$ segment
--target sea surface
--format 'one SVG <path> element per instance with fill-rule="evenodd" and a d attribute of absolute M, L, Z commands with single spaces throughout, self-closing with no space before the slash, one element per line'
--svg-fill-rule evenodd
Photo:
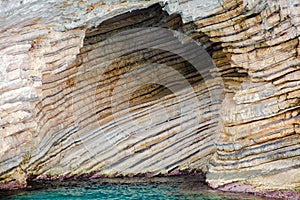
<path fill-rule="evenodd" d="M 167 200 L 184 199 L 213 200 L 246 199 L 252 199 L 259 200 L 264 198 L 243 194 L 231 193 L 226 193 L 210 189 L 205 183 L 203 178 L 196 176 L 180 176 L 176 177 L 166 177 L 144 178 L 105 178 L 89 180 L 63 181 L 31 182 L 31 187 L 25 190 L 21 190 L 10 192 L 0 192 L 0 198 L 7 200 L 11 199 L 18 200 L 25 200 L 32 199 L 36 200 L 43 199 L 68 200 L 77 200 L 108 199 L 117 200 L 115 199 L 128 200 L 142 199 L 149 200 Z"/>

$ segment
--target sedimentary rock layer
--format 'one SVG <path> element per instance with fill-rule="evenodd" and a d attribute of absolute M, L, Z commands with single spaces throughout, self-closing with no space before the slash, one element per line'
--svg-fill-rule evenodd
<path fill-rule="evenodd" d="M 206 179 L 214 188 L 234 181 L 249 183 L 258 187 L 268 189 L 272 188 L 289 189 L 299 187 L 300 176 L 299 169 L 300 160 L 299 153 L 300 142 L 299 127 L 300 123 L 299 116 L 299 33 L 299 16 L 300 4 L 296 1 L 258 2 L 250 8 L 250 3 L 245 7 L 246 2 L 238 1 L 231 9 L 218 15 L 196 22 L 199 26 L 200 30 L 204 32 L 215 42 L 221 43 L 222 51 L 228 60 L 224 59 L 220 68 L 224 77 L 225 84 L 229 87 L 221 110 L 222 128 L 222 133 L 216 143 L 217 151 L 210 163 L 209 172 Z M 220 18 L 224 19 L 216 24 L 210 24 L 215 19 Z M 220 57 L 220 53 L 216 54 Z"/>
<path fill-rule="evenodd" d="M 102 22 L 99 26 L 86 29 L 79 28 L 61 32 L 54 24 L 30 25 L 15 31 L 10 29 L 3 33 L 3 58 L 8 59 L 3 63 L 8 63 L 22 55 L 18 65 L 5 66 L 4 71 L 6 71 L 2 97 L 3 103 L 3 146 L 0 169 L 5 182 L 16 180 L 25 185 L 25 179 L 34 176 L 38 177 L 82 174 L 94 172 L 107 175 L 150 173 L 154 175 L 180 169 L 192 168 L 207 171 L 208 160 L 216 150 L 214 143 L 217 137 L 218 112 L 222 96 L 222 80 L 218 77 L 214 77 L 209 73 L 213 66 L 209 54 L 189 37 L 169 30 L 179 30 L 184 28 L 180 15 L 170 15 L 163 11 L 158 3 L 146 9 L 129 12 Z M 204 35 L 199 35 L 199 39 L 208 40 Z M 16 48 L 11 48 L 12 43 L 16 43 Z M 25 116 L 16 120 L 19 116 Z"/>
<path fill-rule="evenodd" d="M 0 60 L 0 128 L 0 165 L 1 183 L 25 184 L 29 175 L 38 176 L 76 174 L 95 172 L 110 175 L 118 174 L 165 173 L 176 169 L 191 168 L 199 169 L 206 173 L 207 181 L 212 187 L 226 189 L 226 184 L 251 184 L 251 191 L 299 188 L 300 178 L 299 168 L 300 164 L 300 122 L 299 61 L 300 1 L 237 0 L 209 1 L 167 1 L 159 4 L 155 1 L 125 1 L 114 3 L 110 1 L 23 1 L 23 2 L 1 1 L 3 8 L 0 13 Z M 215 66 L 213 66 L 207 52 L 211 55 Z"/>

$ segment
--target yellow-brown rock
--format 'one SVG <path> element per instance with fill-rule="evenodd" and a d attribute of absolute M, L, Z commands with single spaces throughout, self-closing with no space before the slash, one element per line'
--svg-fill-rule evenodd
<path fill-rule="evenodd" d="M 26 179 L 31 177 L 60 176 L 94 173 L 104 174 L 109 176 L 148 173 L 155 175 L 181 169 L 197 169 L 206 174 L 207 181 L 211 187 L 239 191 L 233 188 L 226 189 L 226 185 L 236 183 L 254 186 L 250 192 L 278 190 L 298 190 L 300 186 L 300 86 L 300 0 L 294 0 L 232 0 L 145 1 L 141 0 L 127 1 L 93 0 L 75 1 L 68 0 L 50 1 L 27 0 L 23 1 L 0 1 L 0 123 L 0 188 L 26 186 Z"/>

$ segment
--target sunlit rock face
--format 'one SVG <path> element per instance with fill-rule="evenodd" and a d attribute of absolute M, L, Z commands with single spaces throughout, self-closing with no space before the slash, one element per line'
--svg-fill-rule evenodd
<path fill-rule="evenodd" d="M 104 174 L 109 176 L 148 173 L 153 175 L 168 173 L 183 169 L 197 169 L 206 173 L 207 181 L 213 188 L 236 189 L 223 186 L 232 183 L 251 184 L 256 192 L 262 189 L 298 189 L 300 181 L 300 139 L 299 116 L 300 102 L 299 43 L 300 1 L 196 1 L 107 1 L 61 1 L 1 1 L 0 22 L 0 103 L 0 170 L 2 187 L 19 187 L 25 185 L 28 177 L 69 176 L 91 173 Z"/>

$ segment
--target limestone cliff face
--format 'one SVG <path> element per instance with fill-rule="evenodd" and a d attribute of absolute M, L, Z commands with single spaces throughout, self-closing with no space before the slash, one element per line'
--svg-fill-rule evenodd
<path fill-rule="evenodd" d="M 165 2 L 153 1 L 43 1 L 28 0 L 24 1 L 1 1 L 0 24 L 0 150 L 0 176 L 3 187 L 24 186 L 28 177 L 69 176 L 77 174 L 96 173 L 109 175 L 150 173 L 154 175 L 187 168 L 198 169 L 206 173 L 208 183 L 215 188 L 225 188 L 225 184 L 240 183 L 252 185 L 256 191 L 263 189 L 297 189 L 300 185 L 300 119 L 300 91 L 299 55 L 300 1 L 239 0 L 235 1 L 169 1 Z"/>

